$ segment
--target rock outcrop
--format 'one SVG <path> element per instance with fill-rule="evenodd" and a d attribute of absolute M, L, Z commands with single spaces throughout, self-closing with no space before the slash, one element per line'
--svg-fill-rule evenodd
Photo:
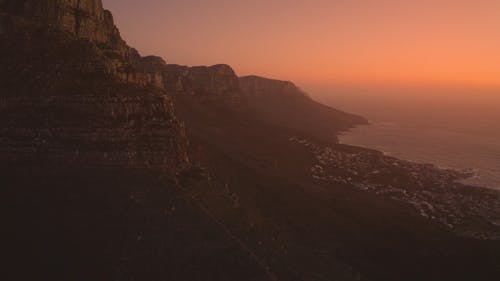
<path fill-rule="evenodd" d="M 73 35 L 79 38 L 86 39 L 105 45 L 111 49 L 124 52 L 127 48 L 126 44 L 122 39 L 118 30 L 114 24 L 112 15 L 110 12 L 103 9 L 101 0 L 41 0 L 37 1 L 23 0 L 3 0 L 0 5 L 10 14 L 23 18 L 39 25 L 48 26 L 58 29 Z"/>
<path fill-rule="evenodd" d="M 18 163 L 69 164 L 85 166 L 124 166 L 138 168 L 156 168 L 173 173 L 187 164 L 187 141 L 182 123 L 177 120 L 170 99 L 164 90 L 164 82 L 161 70 L 166 64 L 163 59 L 156 57 L 142 57 L 122 40 L 109 12 L 103 10 L 101 0 L 62 1 L 4 1 L 0 2 L 1 23 L 0 69 L 0 161 L 4 164 Z"/>
<path fill-rule="evenodd" d="M 166 89 L 173 94 L 194 96 L 200 99 L 228 103 L 233 104 L 241 101 L 241 92 L 239 84 L 239 80 L 233 69 L 229 65 L 220 64 L 211 66 L 199 66 L 191 67 L 176 65 L 166 65 L 163 69 L 163 77 Z"/>
<path fill-rule="evenodd" d="M 85 40 L 92 43 L 104 56 L 100 58 L 106 61 L 105 73 L 114 75 L 124 82 L 135 83 L 141 85 L 152 85 L 163 88 L 165 84 L 161 73 L 162 67 L 166 64 L 163 59 L 155 57 L 141 57 L 136 50 L 128 46 L 122 38 L 118 29 L 115 25 L 111 12 L 103 9 L 101 0 L 42 0 L 38 1 L 28 0 L 3 0 L 0 4 L 0 11 L 3 15 L 2 29 L 12 29 L 13 24 L 17 29 L 25 29 L 29 28 L 33 31 L 41 29 L 59 33 L 74 39 Z"/>
<path fill-rule="evenodd" d="M 0 10 L 11 16 L 11 23 L 28 25 L 32 27 L 45 27 L 64 33 L 78 39 L 83 39 L 92 42 L 103 55 L 99 59 L 106 62 L 104 72 L 115 76 L 125 82 L 135 83 L 141 85 L 152 85 L 159 88 L 168 89 L 171 93 L 195 95 L 201 97 L 228 97 L 239 92 L 239 83 L 238 78 L 231 67 L 227 65 L 202 66 L 190 67 L 174 65 L 167 65 L 163 58 L 152 56 L 142 58 L 136 50 L 128 46 L 122 38 L 118 29 L 114 23 L 112 13 L 103 9 L 101 0 L 44 0 L 36 1 L 2 0 L 0 4 Z"/>
<path fill-rule="evenodd" d="M 166 94 L 190 96 L 202 101 L 207 101 L 238 108 L 242 105 L 253 110 L 259 119 L 298 131 L 315 135 L 324 139 L 334 139 L 338 131 L 366 121 L 362 118 L 335 110 L 315 102 L 291 82 L 273 80 L 254 76 L 238 78 L 233 69 L 229 65 L 199 66 L 191 67 L 167 64 L 162 58 L 153 56 L 142 57 L 122 39 L 110 12 L 103 9 L 101 0 L 0 0 L 0 39 L 3 43 L 0 47 L 0 62 L 2 66 L 0 84 L 1 98 L 0 102 L 2 159 L 21 162 L 32 158 L 61 162 L 67 161 L 90 164 L 175 167 L 187 162 L 185 149 L 187 145 L 181 124 L 176 119 L 169 99 Z M 19 115 L 20 111 L 26 115 L 22 119 Z"/>
<path fill-rule="evenodd" d="M 74 165 L 93 166 L 105 166 L 164 169 L 173 172 L 187 163 L 185 138 L 182 132 L 183 128 L 176 120 L 169 100 L 164 97 L 138 89 L 107 88 L 116 94 L 109 96 L 103 93 L 64 96 L 32 97 L 1 97 L 0 117 L 0 159 L 2 163 Z M 128 91 L 127 95 L 121 95 L 122 91 Z"/>
<path fill-rule="evenodd" d="M 187 78 L 189 81 L 193 91 L 198 94 L 204 95 L 229 96 L 239 92 L 239 83 L 238 78 L 232 68 L 227 65 L 215 65 L 210 67 L 203 66 L 191 67 L 188 72 Z"/>
<path fill-rule="evenodd" d="M 313 136 L 319 140 L 326 142 L 336 141 L 338 132 L 344 130 L 348 129 L 354 126 L 367 123 L 366 119 L 362 117 L 340 111 L 317 102 L 312 99 L 303 91 L 291 82 L 286 81 L 274 80 L 256 76 L 247 76 L 239 78 L 242 95 L 245 101 L 260 119 L 294 131 L 298 133 Z"/>
<path fill-rule="evenodd" d="M 306 93 L 301 90 L 293 83 L 289 81 L 284 81 L 269 79 L 257 76 L 246 76 L 240 78 L 240 83 L 241 89 L 244 94 L 249 97 L 276 98 L 285 100 L 292 99 L 309 99 Z"/>

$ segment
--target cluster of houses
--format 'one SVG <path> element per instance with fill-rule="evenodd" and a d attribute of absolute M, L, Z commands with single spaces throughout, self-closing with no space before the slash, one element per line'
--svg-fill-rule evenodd
<path fill-rule="evenodd" d="M 467 186 L 457 181 L 471 176 L 471 171 L 460 171 L 448 169 L 440 169 L 430 164 L 423 164 L 410 162 L 387 156 L 382 153 L 368 149 L 348 150 L 327 146 L 319 145 L 307 140 L 296 137 L 292 137 L 288 140 L 308 147 L 316 161 L 310 169 L 312 178 L 317 181 L 351 186 L 357 189 L 405 202 L 411 206 L 422 216 L 440 223 L 461 235 L 485 239 L 500 239 L 500 192 L 486 188 Z"/>

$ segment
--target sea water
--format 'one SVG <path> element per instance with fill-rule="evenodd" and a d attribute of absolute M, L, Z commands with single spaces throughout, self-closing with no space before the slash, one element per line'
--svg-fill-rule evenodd
<path fill-rule="evenodd" d="M 467 184 L 490 187 L 500 189 L 500 139 L 493 137 L 480 136 L 444 129 L 410 126 L 396 122 L 376 122 L 368 126 L 360 126 L 340 135 L 339 141 L 346 144 L 357 145 L 372 148 L 401 159 L 422 163 L 431 163 L 441 168 L 464 169 L 473 169 L 476 175 L 463 181 Z"/>
<path fill-rule="evenodd" d="M 342 143 L 372 148 L 401 159 L 422 163 L 430 163 L 442 168 L 463 169 L 472 169 L 476 175 L 463 181 L 468 184 L 500 189 L 500 91 L 492 91 L 482 95 L 464 92 L 458 93 L 451 92 L 441 95 L 419 95 L 414 92 L 394 91 L 384 95 L 379 93 L 370 96 L 370 91 L 365 91 L 361 94 L 337 95 L 333 94 L 322 97 L 322 102 L 349 112 L 354 112 L 363 116 L 370 120 L 370 125 L 364 126 L 359 126 L 341 134 L 338 140 Z M 410 99 L 404 94 L 413 95 Z"/>

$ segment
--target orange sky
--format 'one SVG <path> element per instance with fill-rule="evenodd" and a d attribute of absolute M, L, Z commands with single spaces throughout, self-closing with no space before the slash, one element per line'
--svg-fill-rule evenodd
<path fill-rule="evenodd" d="M 331 83 L 360 84 L 402 84 L 500 87 L 500 0 L 256 0 L 250 1 L 228 0 L 146 0 L 142 1 L 126 0 L 103 0 L 105 7 L 111 10 L 125 39 L 145 55 L 152 54 L 161 55 L 170 63 L 190 65 L 206 65 L 225 63 L 232 65 L 239 75 L 255 74 L 305 83 L 327 84 Z"/>

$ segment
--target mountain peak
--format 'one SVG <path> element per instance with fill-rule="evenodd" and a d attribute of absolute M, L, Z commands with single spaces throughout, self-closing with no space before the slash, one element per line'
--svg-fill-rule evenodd
<path fill-rule="evenodd" d="M 114 49 L 119 49 L 125 51 L 126 45 L 114 23 L 112 13 L 103 9 L 102 0 L 25 0 L 21 1 L 17 0 L 2 0 L 0 3 L 0 11 L 9 14 L 26 22 L 40 26 L 49 27 L 72 35 L 82 39 L 87 39 Z"/>
<path fill-rule="evenodd" d="M 17 35 L 30 37 L 45 32 L 56 37 L 55 40 L 66 45 L 81 41 L 88 41 L 97 51 L 96 55 L 101 58 L 95 60 L 99 67 L 92 65 L 92 70 L 98 68 L 100 72 L 112 75 L 122 81 L 138 84 L 142 86 L 154 86 L 165 90 L 165 84 L 161 72 L 166 63 L 162 58 L 153 56 L 141 57 L 137 50 L 129 46 L 122 38 L 118 29 L 115 25 L 111 12 L 103 9 L 102 0 L 0 0 L 0 14 L 3 18 L 1 28 L 10 38 Z M 75 50 L 71 57 L 78 57 L 82 55 L 82 51 Z"/>
<path fill-rule="evenodd" d="M 161 58 L 152 56 L 142 57 L 122 40 L 109 11 L 104 11 L 101 0 L 0 0 L 0 59 L 2 67 L 0 71 L 0 126 L 3 130 L 0 140 L 0 162 L 21 164 L 42 163 L 49 165 L 127 167 L 153 169 L 159 169 L 168 174 L 174 174 L 188 163 L 187 146 L 183 126 L 176 117 L 171 99 L 165 94 L 161 70 L 167 63 Z M 17 154 L 11 151 L 24 151 Z"/>
<path fill-rule="evenodd" d="M 252 96 L 265 96 L 272 95 L 276 97 L 289 98 L 309 98 L 308 95 L 295 85 L 293 82 L 289 81 L 276 80 L 253 75 L 238 78 L 239 79 L 241 88 L 244 94 Z"/>

